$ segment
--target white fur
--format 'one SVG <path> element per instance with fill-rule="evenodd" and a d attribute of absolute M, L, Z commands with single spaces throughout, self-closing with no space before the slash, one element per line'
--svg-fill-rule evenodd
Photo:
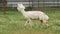
<path fill-rule="evenodd" d="M 17 9 L 19 11 L 23 14 L 24 17 L 28 19 L 25 24 L 25 26 L 28 22 L 29 20 L 30 24 L 32 23 L 31 19 L 38 19 L 43 21 L 43 23 L 49 22 L 48 21 L 49 17 L 44 13 L 41 11 L 27 11 L 23 10 L 25 9 L 25 6 L 22 4 L 18 4 Z"/>

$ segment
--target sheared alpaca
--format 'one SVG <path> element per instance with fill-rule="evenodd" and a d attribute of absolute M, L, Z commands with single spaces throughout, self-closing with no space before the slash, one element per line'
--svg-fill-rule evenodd
<path fill-rule="evenodd" d="M 17 5 L 17 10 L 23 14 L 23 15 L 27 20 L 25 24 L 25 26 L 29 23 L 32 27 L 32 21 L 30 20 L 35 19 L 37 19 L 41 21 L 41 23 L 42 23 L 48 26 L 47 22 L 48 22 L 49 17 L 44 13 L 41 11 L 27 11 L 23 10 L 25 9 L 25 6 L 22 4 L 17 4 L 18 6 Z"/>

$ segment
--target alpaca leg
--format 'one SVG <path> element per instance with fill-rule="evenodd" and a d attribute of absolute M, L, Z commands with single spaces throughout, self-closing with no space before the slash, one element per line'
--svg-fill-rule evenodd
<path fill-rule="evenodd" d="M 24 25 L 25 27 L 29 22 L 29 21 L 28 19 Z"/>
<path fill-rule="evenodd" d="M 49 25 L 47 20 L 46 23 L 47 28 Z"/>
<path fill-rule="evenodd" d="M 29 21 L 30 26 L 32 26 L 32 22 L 30 18 Z"/>
<path fill-rule="evenodd" d="M 28 25 L 32 26 L 32 22 L 31 19 L 28 19 L 24 25 L 24 26 Z"/>
<path fill-rule="evenodd" d="M 44 20 L 40 20 L 43 26 L 44 25 L 49 26 L 47 22 L 49 21 Z"/>
<path fill-rule="evenodd" d="M 41 24 L 44 25 L 44 24 L 43 20 L 40 20 Z"/>
<path fill-rule="evenodd" d="M 48 28 L 49 24 L 48 26 L 48 21 L 44 20 L 43 19 L 44 26 L 45 24 Z"/>
<path fill-rule="evenodd" d="M 42 24 L 43 22 L 43 20 L 39 20 L 41 21 Z"/>

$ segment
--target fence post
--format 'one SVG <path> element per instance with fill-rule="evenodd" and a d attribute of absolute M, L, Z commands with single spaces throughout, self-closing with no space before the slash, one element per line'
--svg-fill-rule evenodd
<path fill-rule="evenodd" d="M 3 9 L 4 12 L 4 16 L 6 13 L 6 0 L 3 0 L 3 5 L 4 11 Z"/>
<path fill-rule="evenodd" d="M 39 7 L 39 0 L 38 1 L 38 10 L 40 10 Z"/>
<path fill-rule="evenodd" d="M 33 0 L 32 1 L 32 8 L 33 8 Z M 33 10 L 33 9 L 32 9 L 32 10 Z"/>
<path fill-rule="evenodd" d="M 30 0 L 29 1 L 29 8 L 30 6 Z"/>

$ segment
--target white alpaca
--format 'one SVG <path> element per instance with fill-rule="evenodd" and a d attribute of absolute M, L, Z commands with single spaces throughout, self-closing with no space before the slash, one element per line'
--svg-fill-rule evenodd
<path fill-rule="evenodd" d="M 27 11 L 23 10 L 25 9 L 25 6 L 22 4 L 18 4 L 17 9 L 19 11 L 22 13 L 24 17 L 28 19 L 25 24 L 25 26 L 26 26 L 28 22 L 31 26 L 32 24 L 30 23 L 32 23 L 31 19 L 37 19 L 41 21 L 41 23 L 43 23 L 47 25 L 48 26 L 47 22 L 48 22 L 49 17 L 44 13 L 40 11 Z"/>

